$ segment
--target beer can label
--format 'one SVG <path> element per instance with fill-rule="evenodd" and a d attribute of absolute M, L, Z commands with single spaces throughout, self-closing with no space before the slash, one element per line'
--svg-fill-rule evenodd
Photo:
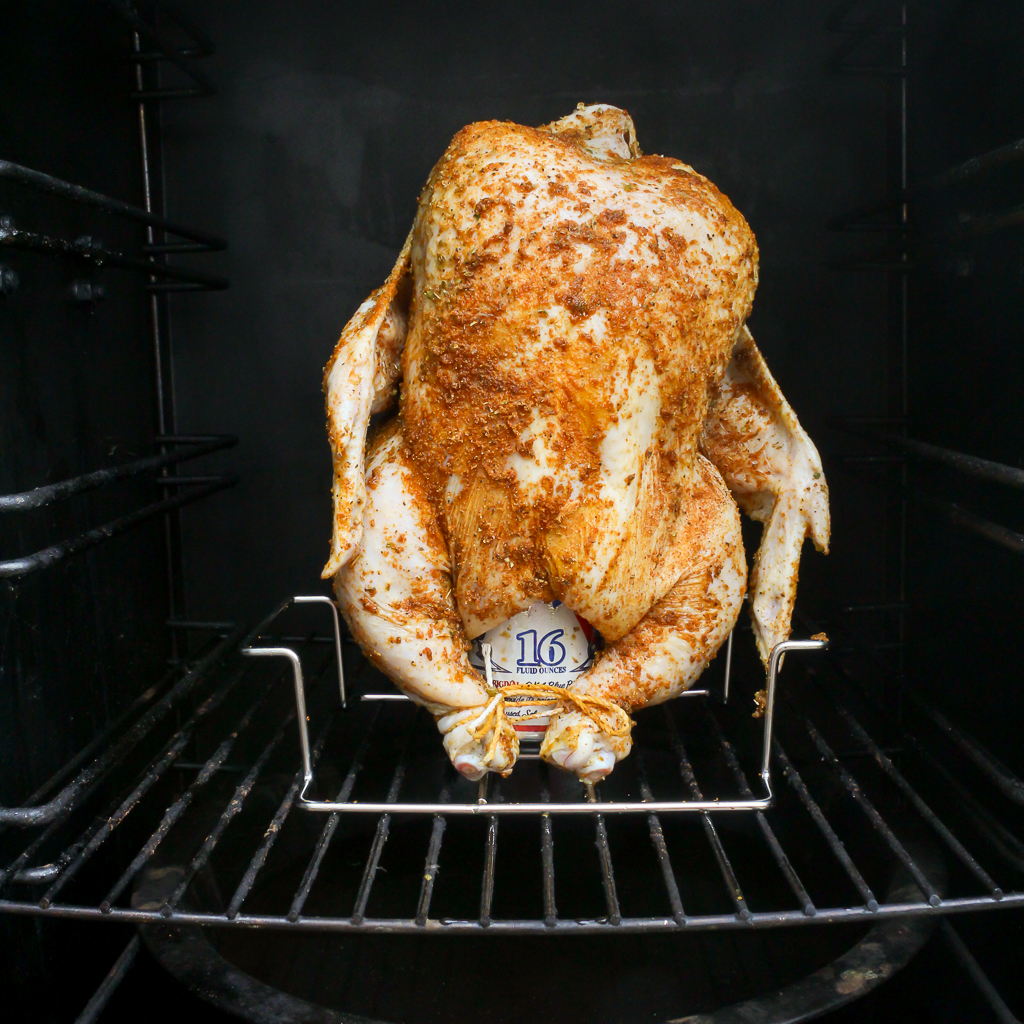
<path fill-rule="evenodd" d="M 567 689 L 592 665 L 596 649 L 594 629 L 559 601 L 551 603 L 540 602 L 475 639 L 469 657 L 470 663 L 483 674 L 485 670 L 482 644 L 490 643 L 492 684 L 499 689 L 512 685 L 541 684 Z M 508 698 L 505 704 L 506 715 L 523 738 L 532 735 L 539 738 L 548 725 L 549 717 L 533 718 L 520 724 L 517 720 L 545 710 L 545 705 L 537 705 L 526 695 Z"/>

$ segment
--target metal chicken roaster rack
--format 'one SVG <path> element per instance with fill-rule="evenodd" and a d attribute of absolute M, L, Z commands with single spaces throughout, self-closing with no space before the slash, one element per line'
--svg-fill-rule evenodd
<path fill-rule="evenodd" d="M 764 711 L 759 773 L 766 795 L 758 799 L 752 795 L 737 799 L 706 800 L 691 791 L 690 799 L 658 800 L 646 795 L 640 800 L 602 802 L 597 799 L 595 787 L 588 783 L 585 787 L 586 799 L 578 801 L 525 801 L 502 802 L 489 799 L 490 772 L 480 780 L 476 801 L 412 802 L 355 802 L 349 798 L 360 766 L 358 760 L 338 799 L 333 801 L 310 799 L 307 794 L 315 785 L 302 663 L 295 649 L 286 646 L 244 647 L 242 653 L 251 656 L 279 657 L 288 660 L 292 670 L 304 785 L 297 797 L 298 806 L 305 810 L 324 813 L 399 814 L 459 814 L 482 815 L 533 814 L 611 814 L 634 813 L 764 811 L 773 803 L 770 772 L 773 718 L 777 679 L 785 654 L 790 652 L 824 650 L 828 641 L 813 638 L 808 640 L 788 640 L 776 645 L 770 656 Z M 340 626 L 337 608 L 330 598 L 322 596 L 294 596 L 289 603 L 300 604 L 322 603 L 329 606 L 333 614 L 334 641 L 341 707 L 347 705 Z M 733 633 L 727 640 L 723 700 L 728 701 L 732 659 Z M 362 694 L 362 701 L 402 702 L 410 699 L 401 694 Z M 538 760 L 537 745 L 521 739 L 520 760 Z M 680 696 L 708 697 L 706 689 L 690 689 Z"/>

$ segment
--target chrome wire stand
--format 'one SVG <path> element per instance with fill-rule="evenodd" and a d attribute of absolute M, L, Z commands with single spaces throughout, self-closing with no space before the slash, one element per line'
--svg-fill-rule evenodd
<path fill-rule="evenodd" d="M 489 816 L 494 815 L 608 814 L 701 813 L 768 810 L 774 801 L 770 769 L 775 701 L 778 677 L 785 653 L 823 650 L 827 645 L 826 639 L 785 640 L 773 648 L 769 660 L 760 764 L 760 775 L 765 795 L 739 799 L 704 799 L 600 801 L 596 787 L 586 786 L 587 799 L 574 802 L 535 801 L 495 802 L 488 799 L 486 787 L 482 786 L 476 801 L 419 802 L 377 801 L 329 801 L 313 799 L 306 795 L 315 784 L 302 664 L 297 653 L 288 646 L 244 647 L 242 653 L 249 656 L 278 657 L 288 660 L 292 668 L 303 775 L 303 785 L 295 803 L 304 810 L 330 814 L 396 814 Z M 327 596 L 296 596 L 281 606 L 280 611 L 292 604 L 322 603 L 331 606 L 341 705 L 345 710 L 346 702 L 339 619 L 336 604 Z M 386 702 L 410 700 L 402 694 L 371 694 L 362 699 Z M 727 655 L 726 698 L 728 694 L 732 636 L 730 635 Z M 686 691 L 694 696 L 708 696 L 708 691 Z M 536 759 L 536 752 L 526 752 L 524 759 Z"/>

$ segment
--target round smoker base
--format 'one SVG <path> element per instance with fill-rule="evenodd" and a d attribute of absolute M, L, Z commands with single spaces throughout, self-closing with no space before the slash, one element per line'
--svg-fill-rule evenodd
<path fill-rule="evenodd" d="M 382 1019 L 337 1009 L 339 991 L 330 992 L 335 1007 L 322 1005 L 256 977 L 254 973 L 280 979 L 281 959 L 304 961 L 296 988 L 309 990 L 309 967 L 324 980 L 325 995 L 337 976 L 354 974 L 352 1001 L 366 1008 L 366 993 L 355 991 L 365 979 L 358 962 L 368 948 L 384 962 L 388 986 L 401 987 L 432 977 L 434 991 L 464 986 L 459 967 L 463 955 L 485 963 L 492 980 L 488 1020 L 500 1021 L 503 986 L 534 988 L 537 1007 L 545 1006 L 554 1020 L 559 1015 L 544 987 L 559 986 L 562 1001 L 580 993 L 580 1011 L 597 1022 L 589 994 L 634 984 L 635 1015 L 618 1007 L 605 1019 L 619 1021 L 659 1019 L 686 1020 L 688 1024 L 783 1024 L 814 1019 L 870 992 L 909 963 L 933 933 L 937 918 L 919 917 L 880 921 L 838 956 L 802 978 L 720 1008 L 701 1006 L 656 1009 L 652 987 L 659 984 L 640 961 L 645 943 L 686 945 L 673 950 L 681 970 L 718 974 L 718 991 L 729 991 L 729 968 L 722 965 L 723 948 L 733 953 L 737 972 L 744 956 L 757 956 L 756 943 L 787 943 L 808 932 L 824 944 L 842 938 L 843 926 L 649 937 L 543 938 L 473 940 L 385 936 L 288 935 L 283 933 L 236 933 L 211 933 L 199 928 L 152 925 L 141 928 L 144 940 L 161 965 L 196 994 L 221 1009 L 258 1024 L 384 1024 Z M 141 879 L 135 897 L 146 902 L 167 897 L 182 876 L 167 865 L 150 869 Z M 528 944 L 532 957 L 542 950 L 550 966 L 546 978 L 530 979 L 518 967 L 514 952 Z M 886 899 L 919 900 L 919 891 L 909 878 L 896 876 Z M 425 999 L 415 1020 L 443 1022 L 454 1018 L 430 1009 Z M 417 951 L 418 972 L 406 970 L 410 949 Z M 227 958 L 213 943 L 227 939 Z M 678 979 L 663 980 L 663 987 L 678 988 Z M 425 958 L 433 960 L 434 972 L 422 969 Z M 387 1005 L 390 995 L 377 993 L 376 1001 Z M 192 886 L 193 901 L 206 885 Z M 512 1018 L 526 1010 L 520 999 Z M 390 1019 L 413 1024 L 405 1014 Z"/>

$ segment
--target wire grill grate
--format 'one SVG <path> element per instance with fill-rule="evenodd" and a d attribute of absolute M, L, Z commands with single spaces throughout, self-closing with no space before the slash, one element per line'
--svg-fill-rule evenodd
<path fill-rule="evenodd" d="M 638 712 L 634 753 L 594 789 L 537 760 L 525 760 L 505 781 L 493 776 L 486 794 L 449 768 L 430 716 L 407 701 L 359 701 L 382 682 L 351 642 L 343 643 L 350 701 L 339 711 L 334 638 L 311 635 L 295 646 L 308 671 L 309 774 L 301 765 L 294 697 L 278 662 L 238 656 L 291 602 L 284 602 L 256 631 L 215 639 L 141 705 L 93 766 L 64 788 L 72 791 L 46 820 L 22 815 L 24 827 L 0 826 L 0 911 L 84 918 L 310 930 L 446 933 L 596 932 L 758 927 L 955 911 L 1024 903 L 1021 887 L 1024 809 L 980 769 L 977 740 L 951 735 L 925 713 L 899 731 L 854 692 L 837 661 L 794 663 L 783 679 L 771 754 L 777 774 L 772 807 L 664 814 L 658 803 L 750 801 L 759 768 L 763 724 L 752 720 L 750 696 L 764 678 L 754 655 L 737 643 L 731 704 L 704 697 Z M 920 899 L 886 902 L 887 881 L 898 868 L 915 881 Z M 307 813 L 302 800 L 361 809 Z M 935 869 L 934 848 L 947 852 L 950 872 Z M 526 802 L 539 810 L 509 815 L 501 809 Z M 953 789 L 933 764 L 958 781 Z M 629 803 L 633 813 L 609 813 Z M 559 813 L 571 804 L 585 813 Z"/>

